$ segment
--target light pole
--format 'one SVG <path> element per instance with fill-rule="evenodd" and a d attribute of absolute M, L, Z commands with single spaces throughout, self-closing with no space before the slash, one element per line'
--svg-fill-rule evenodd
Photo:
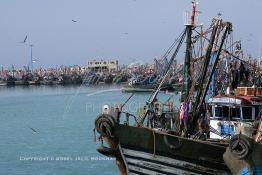
<path fill-rule="evenodd" d="M 30 44 L 31 52 L 31 70 L 33 74 L 33 46 L 34 45 Z"/>
<path fill-rule="evenodd" d="M 28 44 L 26 45 L 30 47 L 30 63 L 31 71 L 33 74 L 33 44 Z"/>

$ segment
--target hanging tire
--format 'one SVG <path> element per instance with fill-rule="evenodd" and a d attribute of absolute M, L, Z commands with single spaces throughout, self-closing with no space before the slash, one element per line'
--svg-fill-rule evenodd
<path fill-rule="evenodd" d="M 116 121 L 115 120 L 111 115 L 107 114 L 103 114 L 99 116 L 98 116 L 96 120 L 95 121 L 95 127 L 98 133 L 99 133 L 103 136 L 106 136 L 113 137 L 114 128 L 116 124 Z"/>
<path fill-rule="evenodd" d="M 229 147 L 231 152 L 233 156 L 240 160 L 242 160 L 248 157 L 252 151 L 253 143 L 253 141 L 251 139 L 244 135 L 236 135 L 230 140 Z"/>
<path fill-rule="evenodd" d="M 167 146 L 171 149 L 173 150 L 177 150 L 181 148 L 182 146 L 182 144 L 179 138 L 175 138 L 177 139 L 175 144 L 171 144 L 169 140 L 168 139 L 168 135 L 164 135 L 164 141 Z"/>

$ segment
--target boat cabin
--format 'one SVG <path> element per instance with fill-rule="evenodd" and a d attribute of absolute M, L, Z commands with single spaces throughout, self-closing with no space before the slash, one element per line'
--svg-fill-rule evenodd
<path fill-rule="evenodd" d="M 210 138 L 221 139 L 227 137 L 231 137 L 235 134 L 240 132 L 241 128 L 247 128 L 251 126 L 252 122 L 261 117 L 262 111 L 262 99 L 261 94 L 256 92 L 262 92 L 253 87 L 253 89 L 249 88 L 242 89 L 238 88 L 235 95 L 228 95 L 216 96 L 208 100 L 208 107 L 210 115 L 210 125 L 211 127 Z"/>

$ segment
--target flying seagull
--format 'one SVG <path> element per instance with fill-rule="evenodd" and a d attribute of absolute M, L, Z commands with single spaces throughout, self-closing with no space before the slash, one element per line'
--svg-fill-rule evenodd
<path fill-rule="evenodd" d="M 19 43 L 26 43 L 27 38 L 27 34 L 26 36 L 22 42 Z"/>
<path fill-rule="evenodd" d="M 78 22 L 76 20 L 72 20 L 72 22 Z"/>
<path fill-rule="evenodd" d="M 38 132 L 34 129 L 30 127 L 29 128 L 35 133 L 36 133 Z"/>

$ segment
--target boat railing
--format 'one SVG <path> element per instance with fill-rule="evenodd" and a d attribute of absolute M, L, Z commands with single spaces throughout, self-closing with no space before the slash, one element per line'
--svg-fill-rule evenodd
<path fill-rule="evenodd" d="M 247 96 L 258 96 L 262 97 L 262 87 L 239 87 L 235 90 L 235 94 L 238 95 L 239 95 L 242 96 L 240 95 Z"/>
<path fill-rule="evenodd" d="M 119 116 L 119 119 L 120 121 L 120 117 L 123 116 L 121 114 L 126 114 L 125 115 L 124 125 L 129 125 L 130 121 L 130 117 L 132 117 L 134 120 L 136 125 L 140 124 L 139 123 L 136 116 L 130 113 L 122 111 L 121 113 Z"/>

